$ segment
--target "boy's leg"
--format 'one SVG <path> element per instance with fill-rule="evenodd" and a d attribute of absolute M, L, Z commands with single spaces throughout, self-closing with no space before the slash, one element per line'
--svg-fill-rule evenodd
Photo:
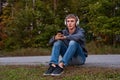
<path fill-rule="evenodd" d="M 72 62 L 72 63 L 79 64 L 77 63 L 81 64 L 84 64 L 86 58 L 82 49 L 80 46 L 80 44 L 75 41 L 70 41 L 68 48 L 64 55 L 62 60 L 60 61 L 64 63 L 64 65 L 67 65 Z M 77 61 L 76 62 L 76 60 L 77 60 Z"/>
<path fill-rule="evenodd" d="M 85 53 L 84 52 L 81 46 L 79 44 L 79 46 L 75 54 L 71 59 L 69 63 L 71 65 L 81 65 L 85 63 L 86 59 Z"/>
<path fill-rule="evenodd" d="M 50 64 L 52 63 L 57 64 L 58 64 L 59 58 L 60 54 L 61 55 L 63 56 L 67 48 L 67 47 L 64 43 L 63 41 L 59 40 L 55 42 L 53 46 L 51 55 Z"/>
<path fill-rule="evenodd" d="M 52 75 L 53 72 L 56 73 L 56 69 L 57 71 L 57 73 L 61 72 L 64 70 L 57 65 L 59 60 L 59 55 L 65 55 L 64 54 L 67 48 L 67 46 L 65 46 L 65 44 L 61 41 L 59 40 L 55 42 L 53 46 L 52 51 L 50 63 L 49 65 L 50 65 L 48 69 L 43 75 Z M 55 74 L 56 75 L 61 75 L 59 74 Z M 61 54 L 61 53 L 62 53 L 63 54 Z M 54 70 L 55 70 L 55 71 L 54 72 Z M 54 75 L 54 74 L 53 74 L 53 75 Z"/>

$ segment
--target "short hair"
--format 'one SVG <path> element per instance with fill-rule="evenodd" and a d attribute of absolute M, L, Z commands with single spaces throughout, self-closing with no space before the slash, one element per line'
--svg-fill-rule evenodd
<path fill-rule="evenodd" d="M 71 18 L 75 18 L 77 20 L 76 16 L 73 14 L 68 14 L 65 19 Z"/>
<path fill-rule="evenodd" d="M 73 18 L 76 19 L 76 26 L 79 25 L 79 20 L 78 16 L 77 16 L 74 14 L 68 14 L 65 18 L 65 26 L 67 24 L 66 20 L 69 18 Z"/>

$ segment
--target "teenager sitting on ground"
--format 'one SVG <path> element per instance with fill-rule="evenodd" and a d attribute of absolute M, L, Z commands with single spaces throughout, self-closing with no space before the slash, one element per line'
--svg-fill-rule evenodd
<path fill-rule="evenodd" d="M 73 14 L 70 14 L 66 16 L 65 21 L 65 25 L 68 27 L 61 31 L 60 31 L 54 36 L 50 39 L 49 43 L 52 45 L 53 45 L 52 51 L 51 53 L 51 57 L 49 65 L 50 65 L 48 69 L 44 74 L 45 75 L 49 75 L 56 76 L 61 75 L 61 74 L 63 71 L 65 66 L 70 65 L 81 65 L 85 63 L 87 55 L 87 52 L 85 48 L 85 38 L 84 31 L 81 27 L 77 26 L 79 25 L 79 18 Z M 59 62 L 59 57 L 61 54 L 62 58 Z"/>

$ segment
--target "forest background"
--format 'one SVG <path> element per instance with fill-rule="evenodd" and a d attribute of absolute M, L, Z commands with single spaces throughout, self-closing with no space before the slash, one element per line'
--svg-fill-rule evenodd
<path fill-rule="evenodd" d="M 65 16 L 70 13 L 77 14 L 80 19 L 80 27 L 84 28 L 86 32 L 86 47 L 88 51 L 89 54 L 120 54 L 120 0 L 0 0 L 1 5 L 0 6 L 0 56 L 11 55 L 39 55 L 43 54 L 50 53 L 51 48 L 48 44 L 49 39 L 54 35 L 57 31 L 65 28 L 64 21 Z"/>

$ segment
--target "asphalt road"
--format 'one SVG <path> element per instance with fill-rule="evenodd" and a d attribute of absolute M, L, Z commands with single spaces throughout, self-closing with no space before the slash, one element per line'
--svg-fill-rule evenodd
<path fill-rule="evenodd" d="M 48 65 L 50 58 L 50 56 L 29 56 L 25 57 L 0 57 L 0 65 Z M 120 68 L 120 55 L 89 55 L 86 60 L 86 61 L 85 65 L 82 66 L 93 66 L 98 67 L 96 66 L 103 67 L 107 67 Z"/>

